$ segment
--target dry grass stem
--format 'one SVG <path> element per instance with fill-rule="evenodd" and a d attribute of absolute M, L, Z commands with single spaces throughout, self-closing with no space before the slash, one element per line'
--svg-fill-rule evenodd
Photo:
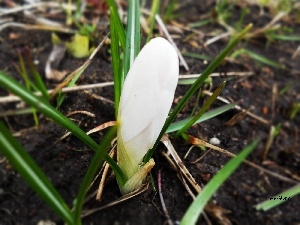
<path fill-rule="evenodd" d="M 158 175 L 158 191 L 160 200 L 164 214 L 167 220 L 167 224 L 169 225 L 173 225 L 174 224 L 171 219 L 165 204 L 164 199 L 162 193 L 161 178 L 161 173 L 159 170 Z"/>
<path fill-rule="evenodd" d="M 113 206 L 123 202 L 140 194 L 147 190 L 149 185 L 147 183 L 140 188 L 128 194 L 124 195 L 116 200 L 112 202 L 101 207 L 88 210 L 83 211 L 81 218 L 87 217 L 88 216 L 92 214 L 102 210 Z"/>
<path fill-rule="evenodd" d="M 68 117 L 75 114 L 84 114 L 91 117 L 95 117 L 95 114 L 87 111 L 79 110 L 77 111 L 73 111 L 67 114 L 66 116 Z"/>
<path fill-rule="evenodd" d="M 246 114 L 251 117 L 259 121 L 264 124 L 269 124 L 270 122 L 259 116 L 244 109 L 238 105 L 235 105 L 234 109 L 235 108 L 242 111 L 246 111 Z M 218 96 L 217 99 L 227 104 L 230 104 L 230 102 L 226 99 L 220 96 Z M 212 95 L 212 92 L 205 90 L 203 90 L 202 93 L 203 93 L 210 96 Z"/>
<path fill-rule="evenodd" d="M 76 86 L 72 87 L 65 87 L 61 89 L 62 93 L 77 92 L 75 91 L 87 90 L 111 86 L 115 83 L 111 82 L 106 82 L 104 83 L 92 84 Z M 7 96 L 3 97 L 0 97 L 0 103 L 5 103 L 23 101 L 17 96 Z M 33 93 L 37 96 L 42 96 L 42 93 L 40 92 L 35 92 Z M 48 93 L 51 94 L 55 91 L 53 90 L 48 90 Z"/>
<path fill-rule="evenodd" d="M 15 22 L 7 22 L 9 23 L 5 23 L 0 26 L 0 31 L 4 30 L 5 28 L 12 27 L 16 27 L 31 30 L 43 30 L 48 31 L 59 32 L 71 34 L 75 34 L 77 32 L 74 30 L 69 28 L 63 27 L 54 26 L 48 25 L 39 25 L 26 24 Z"/>
<path fill-rule="evenodd" d="M 169 163 L 173 169 L 177 172 L 177 176 L 178 178 L 182 183 L 188 193 L 192 198 L 193 199 L 195 199 L 195 196 L 192 191 L 188 185 L 186 181 L 186 179 L 180 169 L 175 164 L 168 154 L 167 153 L 163 151 L 162 153 L 161 151 L 162 156 L 165 157 L 165 158 Z"/>
<path fill-rule="evenodd" d="M 161 28 L 165 35 L 169 41 L 173 46 L 178 54 L 179 59 L 182 64 L 186 70 L 187 72 L 189 69 L 189 67 L 186 62 L 181 53 L 177 47 L 176 43 L 174 41 L 169 33 L 160 16 L 159 15 L 155 15 L 155 18 L 157 22 Z"/>
<path fill-rule="evenodd" d="M 111 121 L 104 123 L 92 129 L 86 133 L 88 135 L 102 130 L 108 127 L 114 126 L 118 123 L 115 121 Z"/>
<path fill-rule="evenodd" d="M 225 32 L 227 33 L 223 33 L 207 40 L 204 44 L 204 46 L 207 46 L 219 40 L 227 37 L 231 35 L 233 33 L 229 32 Z"/>
<path fill-rule="evenodd" d="M 98 191 L 97 189 L 96 199 L 97 201 L 101 201 L 103 191 L 105 182 L 106 180 L 107 174 L 110 167 L 110 165 L 106 162 L 105 161 L 102 168 L 104 167 L 100 183 L 99 184 Z M 112 159 L 114 156 L 115 152 L 114 148 L 117 146 L 115 145 L 113 149 L 110 151 L 109 155 Z"/>
<path fill-rule="evenodd" d="M 48 2 L 37 2 L 20 6 L 16 6 L 12 8 L 7 8 L 1 12 L 0 11 L 0 16 L 8 15 L 11 14 L 27 10 L 38 8 L 51 8 L 66 9 L 70 9 L 75 10 L 76 8 L 75 4 L 63 3 L 55 1 L 50 2 L 50 1 Z"/>
<path fill-rule="evenodd" d="M 236 157 L 236 155 L 226 150 L 210 144 L 204 141 L 189 135 L 189 139 L 188 142 L 195 145 L 209 147 L 226 155 L 233 158 L 234 157 Z M 248 165 L 265 173 L 277 178 L 286 182 L 293 183 L 293 184 L 298 182 L 294 180 L 281 175 L 277 173 L 273 172 L 247 160 L 244 160 L 243 162 Z"/>
<path fill-rule="evenodd" d="M 85 90 L 84 93 L 88 94 L 90 97 L 100 100 L 100 101 L 108 103 L 113 105 L 115 104 L 114 101 L 111 100 L 98 95 L 93 93 L 88 92 L 90 91 Z"/>
<path fill-rule="evenodd" d="M 268 153 L 272 144 L 274 139 L 274 134 L 275 128 L 276 127 L 272 126 L 271 125 L 268 137 L 266 143 L 265 148 L 264 150 L 262 159 L 265 160 L 266 160 L 267 156 Z"/>
<path fill-rule="evenodd" d="M 193 177 L 187 169 L 178 155 L 171 142 L 168 137 L 169 136 L 165 134 L 162 138 L 161 140 L 172 156 L 176 164 L 185 177 L 196 191 L 197 193 L 201 192 L 201 188 L 200 187 Z"/>

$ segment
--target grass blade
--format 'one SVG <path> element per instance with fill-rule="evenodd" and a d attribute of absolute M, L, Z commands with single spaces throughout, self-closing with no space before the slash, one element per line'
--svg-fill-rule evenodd
<path fill-rule="evenodd" d="M 108 6 L 109 4 L 110 18 L 111 16 L 114 20 L 114 25 L 117 32 L 118 37 L 121 45 L 122 50 L 125 51 L 126 41 L 126 37 L 124 28 L 122 24 L 121 19 L 119 16 L 118 11 L 116 4 L 114 0 L 107 0 Z"/>
<path fill-rule="evenodd" d="M 100 151 L 98 151 L 93 158 L 89 166 L 85 176 L 82 182 L 75 202 L 74 211 L 74 216 L 75 224 L 77 225 L 81 225 L 81 214 L 82 206 L 84 202 L 85 198 L 85 196 L 92 181 L 98 169 L 102 163 L 101 162 L 103 159 L 102 155 Z M 104 150 L 103 151 L 107 150 L 110 146 L 111 145 L 111 141 L 115 138 L 116 134 L 116 127 L 113 127 L 109 132 L 104 138 L 101 142 L 100 149 Z"/>
<path fill-rule="evenodd" d="M 124 70 L 125 78 L 135 58 L 136 57 L 140 50 L 140 14 L 139 1 L 137 0 L 129 0 L 128 18 L 127 20 L 126 41 L 124 60 Z"/>
<path fill-rule="evenodd" d="M 253 24 L 249 24 L 243 31 L 236 36 L 232 38 L 230 42 L 228 44 L 220 53 L 208 66 L 199 77 L 182 98 L 175 108 L 174 109 L 165 123 L 159 136 L 154 146 L 151 150 L 149 150 L 145 157 L 145 162 L 148 162 L 150 159 L 161 138 L 177 115 L 183 108 L 189 100 L 191 97 L 199 88 L 207 78 L 220 64 L 224 59 L 233 49 L 237 44 L 251 28 Z"/>
<path fill-rule="evenodd" d="M 207 100 L 195 116 L 186 123 L 175 135 L 175 137 L 178 137 L 193 125 L 205 112 L 216 99 L 219 95 L 223 89 L 226 83 L 224 81 L 213 93 Z"/>
<path fill-rule="evenodd" d="M 180 224 L 183 225 L 191 225 L 196 224 L 197 221 L 206 204 L 212 196 L 223 183 L 235 170 L 250 153 L 256 146 L 258 144 L 258 140 L 256 140 L 249 145 L 237 156 L 229 161 L 211 180 L 204 188 L 196 198 L 187 211 L 184 216 Z"/>
<path fill-rule="evenodd" d="M 30 52 L 28 48 L 26 48 L 25 54 L 29 65 L 33 75 L 37 87 L 42 94 L 43 97 L 47 100 L 49 100 L 50 97 L 47 90 L 46 86 L 37 70 L 33 63 L 33 61 Z"/>
<path fill-rule="evenodd" d="M 38 193 L 41 198 L 68 224 L 74 224 L 72 214 L 68 206 L 40 168 L 30 156 L 22 147 L 18 141 L 11 135 L 9 131 L 0 120 L 0 150 L 3 155 L 7 158 L 12 165 L 35 192 Z"/>
<path fill-rule="evenodd" d="M 257 61 L 267 65 L 271 66 L 275 68 L 281 69 L 285 69 L 284 66 L 261 55 L 246 49 L 239 49 L 230 56 L 233 58 L 235 58 L 241 54 L 245 54 Z"/>
<path fill-rule="evenodd" d="M 66 87 L 70 87 L 74 86 L 76 82 L 82 74 L 87 67 L 88 66 L 84 66 L 78 70 L 76 70 L 74 76 L 66 85 Z M 64 100 L 66 96 L 66 94 L 61 92 L 61 90 L 58 94 L 57 99 L 57 110 L 60 107 Z M 72 74 L 69 76 L 73 76 L 73 72 Z"/>
<path fill-rule="evenodd" d="M 270 199 L 263 202 L 255 206 L 256 210 L 261 210 L 266 211 L 283 203 L 288 200 L 292 197 L 298 194 L 300 194 L 300 184 L 298 184 L 293 187 L 275 196 L 270 198 Z"/>
<path fill-rule="evenodd" d="M 120 58 L 119 39 L 118 32 L 117 32 L 115 19 L 111 14 L 110 19 L 110 26 L 111 46 L 112 64 L 114 83 L 114 89 L 115 115 L 117 118 L 120 98 L 122 89 L 122 85 L 124 81 L 124 77 L 121 70 L 120 65 Z"/>
<path fill-rule="evenodd" d="M 149 19 L 150 26 L 150 30 L 148 35 L 147 38 L 146 42 L 149 42 L 152 37 L 153 33 L 153 31 L 155 24 L 155 15 L 158 14 L 159 10 L 160 2 L 160 0 L 153 0 L 152 3 L 151 11 L 151 15 Z"/>
<path fill-rule="evenodd" d="M 231 104 L 226 105 L 209 111 L 203 114 L 194 124 L 200 123 L 207 120 L 217 116 L 228 110 L 232 108 L 236 105 L 235 103 L 231 103 Z M 166 131 L 166 133 L 170 133 L 181 129 L 191 118 L 186 118 L 186 119 L 172 123 L 170 125 Z"/>
<path fill-rule="evenodd" d="M 99 145 L 82 130 L 75 124 L 70 120 L 54 108 L 47 102 L 43 99 L 35 96 L 30 92 L 29 92 L 22 86 L 9 76 L 0 71 L 0 85 L 6 89 L 10 91 L 24 100 L 28 104 L 35 108 L 68 130 L 77 137 L 81 140 L 88 146 L 92 149 L 96 151 L 101 151 L 103 157 L 110 165 L 116 174 L 117 178 L 120 183 L 125 182 L 125 175 L 115 161 L 111 159 L 103 149 L 99 149 Z"/>

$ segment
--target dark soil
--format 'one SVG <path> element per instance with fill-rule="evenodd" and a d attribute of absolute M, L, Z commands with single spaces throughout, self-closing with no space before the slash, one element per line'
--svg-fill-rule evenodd
<path fill-rule="evenodd" d="M 276 225 L 289 224 L 293 225 L 300 224 L 299 202 L 300 197 L 296 196 L 269 211 L 256 211 L 255 205 L 295 185 L 300 180 L 299 113 L 291 120 L 290 115 L 293 104 L 300 102 L 299 62 L 300 56 L 292 57 L 300 42 L 275 41 L 269 43 L 263 36 L 240 42 L 240 46 L 285 65 L 286 69 L 279 69 L 258 62 L 246 56 L 240 56 L 234 61 L 226 61 L 214 72 L 222 72 L 221 76 L 212 78 L 212 91 L 224 80 L 228 82 L 221 95 L 232 101 L 239 101 L 239 106 L 270 122 L 267 124 L 247 115 L 238 119 L 232 127 L 225 124 L 241 111 L 233 109 L 215 118 L 192 127 L 188 133 L 206 141 L 215 136 L 221 140 L 220 147 L 237 154 L 257 137 L 261 139 L 259 145 L 247 159 L 254 163 L 290 179 L 293 183 L 267 174 L 245 164 L 241 165 L 214 195 L 206 211 L 212 224 L 269 224 Z M 7 116 L 2 118 L 27 151 L 46 173 L 55 187 L 70 206 L 76 196 L 86 170 L 93 156 L 93 151 L 72 135 L 59 142 L 66 131 L 43 116 L 39 116 L 39 125 L 35 128 L 32 114 Z M 0 157 L 0 225 L 15 224 L 36 224 L 42 220 L 50 220 L 58 224 L 64 224 L 43 201 L 35 194 L 15 171 L 5 158 Z M 83 224 L 166 224 L 166 219 L 158 195 L 151 185 L 146 191 L 126 201 L 83 218 Z M 43 76 L 45 62 L 52 48 L 50 31 L 27 30 L 9 27 L 0 32 L 0 69 L 23 83 L 15 68 L 19 63 L 17 52 L 29 48 L 33 59 L 40 61 L 36 68 Z M 167 209 L 173 222 L 178 223 L 191 203 L 192 199 L 165 158 L 160 153 L 166 149 L 161 144 L 153 156 L 156 164 L 152 172 L 155 187 L 159 173 L 162 177 L 162 191 Z M 83 91 L 68 94 L 60 110 L 65 115 L 78 109 L 94 113 L 95 118 L 81 113 L 70 116 L 80 127 L 87 131 L 105 122 L 114 120 L 114 104 L 97 99 Z M 215 57 L 229 40 L 224 38 L 204 48 L 203 43 L 210 38 L 209 33 L 216 30 L 225 31 L 218 23 L 195 29 L 206 35 L 193 35 L 187 40 L 192 31 L 181 30 L 181 33 L 171 32 L 177 35 L 175 42 L 180 50 L 204 54 Z M 190 163 L 205 153 L 195 147 L 184 162 L 202 188 L 215 175 L 230 158 L 222 154 L 212 150 L 195 164 Z M 111 61 L 109 51 L 109 45 L 104 45 L 78 81 L 77 85 L 112 81 Z M 184 25 L 198 21 L 205 16 L 214 16 L 214 2 L 207 1 L 206 5 L 199 1 L 188 1 L 177 12 L 180 16 L 174 20 Z M 115 179 L 110 179 L 105 186 L 102 202 L 98 202 L 93 198 L 84 205 L 84 210 L 100 207 L 117 199 L 121 196 Z M 71 72 L 84 63 L 85 59 L 75 59 L 68 53 L 61 62 L 59 69 Z M 192 74 L 201 73 L 206 66 L 203 60 L 185 57 L 191 70 L 187 71 L 181 66 L 181 74 Z M 259 16 L 259 9 L 255 6 L 251 6 L 251 10 L 258 13 L 249 15 L 245 18 L 246 22 L 252 22 L 259 28 L 270 21 L 270 13 L 266 12 L 267 16 Z M 279 135 L 275 138 L 265 159 L 262 158 L 271 126 L 281 124 Z M 183 157 L 191 146 L 180 139 L 171 139 L 179 155 Z M 93 89 L 93 93 L 113 101 L 113 87 Z M 195 105 L 202 106 L 203 98 L 197 104 L 196 95 L 178 117 L 187 118 Z M 285 20 L 282 25 L 292 27 L 294 34 L 300 34 L 299 21 Z M 16 109 L 17 103 L 1 103 L 0 108 L 1 112 Z M 229 76 L 225 73 L 233 71 L 238 72 L 253 71 L 253 76 Z M 232 21 L 238 20 L 242 8 L 237 6 L 232 9 Z M 175 99 L 180 98 L 189 87 L 180 85 L 177 90 Z M 101 142 L 104 132 L 91 135 L 94 140 Z M 49 89 L 56 87 L 57 82 L 44 80 Z M 99 178 L 89 192 L 94 192 L 98 187 Z M 199 220 L 199 224 L 208 224 L 202 215 Z M 283 94 L 278 93 L 289 84 L 290 88 Z M 211 108 L 219 107 L 225 103 L 215 102 Z M 7 91 L 0 89 L 0 96 L 8 96 Z M 99 43 L 103 38 L 101 34 L 94 42 Z M 21 20 L 22 16 L 14 14 L 15 20 Z M 98 33 L 108 33 L 108 27 Z"/>

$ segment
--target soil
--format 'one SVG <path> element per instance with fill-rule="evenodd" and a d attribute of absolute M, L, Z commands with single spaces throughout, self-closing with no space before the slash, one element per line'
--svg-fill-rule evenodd
<path fill-rule="evenodd" d="M 277 41 L 269 42 L 263 35 L 240 43 L 236 50 L 242 47 L 282 64 L 286 69 L 276 68 L 259 62 L 243 54 L 234 60 L 227 60 L 214 72 L 220 72 L 220 76 L 212 77 L 212 91 L 222 82 L 227 81 L 221 96 L 239 104 L 243 108 L 269 122 L 265 123 L 248 115 L 241 115 L 239 110 L 233 109 L 221 115 L 192 127 L 188 133 L 206 141 L 215 136 L 222 142 L 218 146 L 236 154 L 256 138 L 260 137 L 260 143 L 247 159 L 275 173 L 290 179 L 290 182 L 281 179 L 244 164 L 237 169 L 215 194 L 206 209 L 207 216 L 212 224 L 289 224 L 293 225 L 300 224 L 299 195 L 268 211 L 256 211 L 255 205 L 293 186 L 300 181 L 299 112 L 292 120 L 290 116 L 293 105 L 300 102 L 299 62 L 300 55 L 292 57 L 300 42 L 294 41 Z M 71 206 L 87 168 L 93 156 L 93 151 L 72 135 L 60 141 L 66 130 L 39 114 L 39 125 L 35 127 L 32 113 L 2 117 L 2 119 L 32 157 L 41 167 L 67 203 Z M 0 155 L 0 225 L 20 224 L 36 224 L 40 221 L 51 221 L 57 224 L 63 224 L 62 220 L 36 195 L 16 172 L 5 158 Z M 17 52 L 29 48 L 33 59 L 38 61 L 37 68 L 44 78 L 44 66 L 52 47 L 51 32 L 8 27 L 0 32 L 0 69 L 23 83 L 15 67 L 19 62 Z M 150 184 L 146 191 L 128 200 L 83 218 L 83 224 L 166 224 L 167 220 L 162 208 L 158 194 Z M 79 91 L 68 94 L 60 110 L 65 115 L 75 111 L 86 111 L 93 113 L 95 117 L 80 113 L 69 116 L 82 128 L 87 131 L 102 123 L 114 120 L 114 106 L 109 102 L 97 99 L 91 93 L 113 101 L 113 87 L 95 89 L 89 92 Z M 160 153 L 166 149 L 160 144 L 153 156 L 156 164 L 151 173 L 153 177 L 153 185 L 157 187 L 158 173 L 161 173 L 162 194 L 171 219 L 177 225 L 193 200 L 178 178 L 177 173 Z M 199 33 L 182 29 L 170 31 L 180 51 L 186 51 L 204 54 L 214 58 L 229 40 L 222 39 L 208 46 L 203 45 L 214 31 L 226 32 L 224 28 L 216 23 L 211 23 L 200 28 L 195 28 Z M 198 148 L 194 148 L 183 162 L 202 188 L 230 158 L 223 154 L 212 150 L 196 163 L 191 163 L 205 153 Z M 109 52 L 109 45 L 104 45 L 100 50 L 78 81 L 78 85 L 112 81 L 111 59 Z M 200 1 L 188 1 L 177 8 L 175 21 L 184 25 L 198 21 L 204 17 L 213 17 L 215 3 L 209 0 L 205 5 Z M 109 179 L 105 186 L 102 201 L 98 203 L 93 196 L 84 206 L 84 210 L 100 207 L 121 197 L 115 178 Z M 255 28 L 261 27 L 271 20 L 271 13 L 265 7 L 265 15 L 259 15 L 260 9 L 256 6 L 248 6 L 252 13 L 245 16 L 245 23 L 252 22 Z M 207 65 L 204 60 L 185 57 L 190 68 L 188 72 L 181 65 L 180 74 L 199 74 Z M 65 70 L 70 73 L 84 63 L 85 59 L 76 59 L 67 53 L 59 65 L 59 70 Z M 187 118 L 196 104 L 199 108 L 207 97 L 203 96 L 198 103 L 195 96 L 179 115 L 178 119 Z M 177 152 L 183 158 L 191 145 L 180 139 L 170 138 Z M 275 138 L 265 158 L 263 156 L 271 127 L 281 124 L 279 133 Z M 300 35 L 299 20 L 286 19 L 280 22 L 282 26 L 293 28 L 293 34 Z M 235 5 L 229 20 L 233 24 L 241 16 L 242 6 Z M 0 103 L 1 113 L 16 109 L 19 103 Z M 177 89 L 174 104 L 187 90 L 189 86 L 179 85 Z M 229 76 L 229 72 L 246 72 L 253 72 L 253 76 Z M 100 143 L 105 130 L 91 135 L 94 140 Z M 54 88 L 59 82 L 44 79 L 48 89 Z M 24 19 L 21 14 L 13 14 L 13 18 L 18 21 Z M 99 178 L 91 188 L 90 195 L 97 189 Z M 209 224 L 202 215 L 197 224 Z M 224 103 L 216 101 L 211 108 L 221 107 Z M 227 124 L 235 115 L 240 115 L 233 124 Z M 7 96 L 8 92 L 0 88 L 0 96 Z M 110 28 L 106 27 L 98 31 L 104 35 Z M 95 44 L 102 40 L 102 34 L 95 40 Z M 279 94 L 287 86 L 289 87 L 285 93 Z"/>

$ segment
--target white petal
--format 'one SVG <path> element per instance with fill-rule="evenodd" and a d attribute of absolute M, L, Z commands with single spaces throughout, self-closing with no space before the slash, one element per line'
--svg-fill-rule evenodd
<path fill-rule="evenodd" d="M 162 38 L 154 38 L 147 44 L 144 47 L 138 55 L 130 69 L 124 83 L 120 101 L 118 121 L 120 125 L 118 134 L 122 136 L 122 140 L 125 148 L 126 154 L 130 159 L 130 163 L 136 164 L 136 169 L 148 150 L 152 148 L 162 128 L 170 110 L 174 96 L 174 94 L 178 80 L 179 70 L 179 64 L 177 54 L 173 47 L 169 42 Z M 120 163 L 122 169 L 122 164 L 127 162 Z"/>

